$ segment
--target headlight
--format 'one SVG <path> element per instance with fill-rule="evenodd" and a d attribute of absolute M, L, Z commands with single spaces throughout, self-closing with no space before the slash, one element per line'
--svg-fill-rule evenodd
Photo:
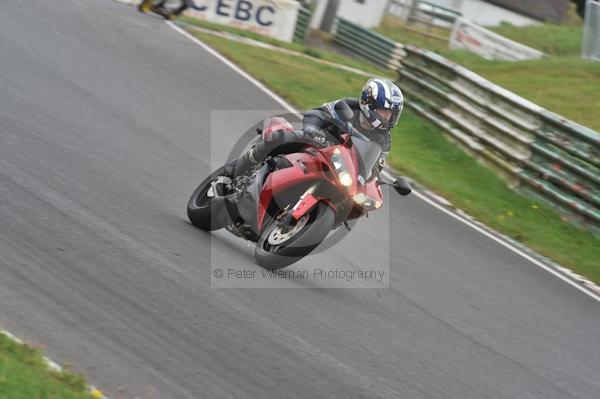
<path fill-rule="evenodd" d="M 342 152 L 337 148 L 335 148 L 331 157 L 332 163 L 336 171 L 339 172 L 344 167 L 343 162 L 340 153 Z"/>
<path fill-rule="evenodd" d="M 340 182 L 343 186 L 348 187 L 352 185 L 353 181 L 351 175 L 347 172 L 345 167 L 344 162 L 341 156 L 341 152 L 339 148 L 335 148 L 331 157 L 332 163 L 335 169 L 338 174 L 338 178 Z"/>
<path fill-rule="evenodd" d="M 353 199 L 357 204 L 362 205 L 365 201 L 367 198 L 367 196 L 363 193 L 359 193 L 355 195 L 354 195 Z"/>
<path fill-rule="evenodd" d="M 348 172 L 341 172 L 340 174 L 339 172 L 338 178 L 340 182 L 342 185 L 347 187 L 351 186 L 353 181 L 352 178 Z"/>
<path fill-rule="evenodd" d="M 368 198 L 364 201 L 363 206 L 363 208 L 367 209 L 371 209 L 375 208 L 375 203 L 373 199 L 369 198 Z"/>
<path fill-rule="evenodd" d="M 376 209 L 382 206 L 382 202 L 369 197 L 363 193 L 356 193 L 358 194 L 354 195 L 353 199 L 356 204 L 361 205 L 364 209 L 369 210 Z"/>

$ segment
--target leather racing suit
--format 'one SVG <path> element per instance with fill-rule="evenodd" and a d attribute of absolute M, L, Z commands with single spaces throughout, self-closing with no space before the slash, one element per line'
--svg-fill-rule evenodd
<path fill-rule="evenodd" d="M 238 176 L 245 173 L 261 162 L 269 155 L 281 154 L 294 152 L 307 145 L 324 146 L 339 144 L 330 139 L 341 141 L 341 135 L 346 133 L 343 120 L 335 111 L 335 105 L 339 102 L 345 102 L 353 112 L 353 117 L 347 122 L 369 139 L 378 143 L 382 149 L 379 165 L 382 166 L 391 148 L 391 134 L 389 129 L 366 129 L 362 127 L 359 119 L 362 112 L 359 107 L 358 99 L 352 98 L 341 98 L 304 113 L 302 130 L 293 132 L 275 131 L 264 140 L 259 141 L 246 153 L 226 165 L 225 170 L 229 176 Z"/>

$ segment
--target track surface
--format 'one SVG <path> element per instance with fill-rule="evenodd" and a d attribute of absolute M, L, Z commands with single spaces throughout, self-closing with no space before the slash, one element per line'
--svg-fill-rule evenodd
<path fill-rule="evenodd" d="M 391 288 L 378 290 L 266 289 L 210 289 L 210 237 L 185 222 L 185 203 L 190 192 L 210 168 L 208 112 L 212 109 L 277 109 L 276 103 L 233 71 L 155 18 L 139 15 L 131 8 L 106 0 L 64 0 L 62 8 L 50 6 L 55 2 L 4 0 L 0 22 L 0 325 L 25 339 L 46 344 L 49 356 L 59 363 L 68 361 L 114 398 L 327 398 L 597 398 L 600 391 L 600 304 L 471 229 L 417 199 L 388 196 L 391 219 Z M 323 254 L 319 262 L 341 256 L 368 264 L 387 234 L 381 218 L 370 218 L 365 235 L 347 237 L 351 245 L 341 254 L 334 249 Z M 236 240 L 216 244 L 230 262 L 251 263 L 251 251 Z M 239 134 L 232 129 L 213 140 L 213 153 L 222 158 Z"/>

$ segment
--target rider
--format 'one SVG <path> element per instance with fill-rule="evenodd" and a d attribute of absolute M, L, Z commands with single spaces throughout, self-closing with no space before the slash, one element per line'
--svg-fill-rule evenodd
<path fill-rule="evenodd" d="M 391 136 L 390 132 L 397 123 L 403 108 L 403 95 L 398 86 L 388 80 L 378 78 L 368 79 L 362 90 L 360 98 L 345 98 L 324 104 L 320 107 L 309 111 L 304 114 L 302 130 L 293 133 L 280 131 L 268 136 L 268 138 L 257 143 L 247 152 L 225 166 L 226 174 L 232 177 L 244 174 L 261 162 L 278 147 L 283 147 L 291 141 L 308 143 L 319 146 L 326 146 L 330 136 L 337 140 L 346 132 L 340 122 L 341 116 L 337 114 L 336 109 L 339 102 L 345 102 L 352 111 L 353 117 L 347 122 L 368 138 L 380 144 L 383 152 L 379 162 L 381 167 L 391 148 Z"/>

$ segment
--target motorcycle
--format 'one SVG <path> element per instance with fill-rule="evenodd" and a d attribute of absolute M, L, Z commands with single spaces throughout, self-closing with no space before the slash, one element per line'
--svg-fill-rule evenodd
<path fill-rule="evenodd" d="M 246 174 L 232 178 L 226 175 L 224 166 L 216 170 L 199 185 L 190 197 L 187 207 L 188 217 L 192 224 L 206 231 L 213 231 L 224 228 L 235 235 L 256 243 L 254 257 L 258 264 L 271 270 L 286 267 L 303 258 L 323 242 L 330 232 L 344 226 L 349 230 L 352 223 L 362 216 L 381 207 L 384 202 L 380 186 L 384 184 L 390 185 L 401 195 L 407 195 L 412 191 L 409 183 L 404 177 L 398 177 L 392 182 L 386 182 L 380 174 L 379 160 L 382 150 L 379 144 L 370 140 L 348 123 L 354 114 L 346 104 L 338 102 L 334 113 L 346 133 L 339 140 L 326 142 L 325 146 L 306 143 L 295 143 L 295 151 L 270 155 L 260 164 Z M 256 129 L 264 138 L 277 131 L 293 136 L 294 127 L 283 118 L 275 117 L 264 120 L 263 129 Z"/>
<path fill-rule="evenodd" d="M 160 15 L 166 19 L 171 20 L 175 19 L 187 6 L 185 2 L 181 0 L 143 0 L 138 6 L 138 10 L 143 13 L 153 12 Z"/>

